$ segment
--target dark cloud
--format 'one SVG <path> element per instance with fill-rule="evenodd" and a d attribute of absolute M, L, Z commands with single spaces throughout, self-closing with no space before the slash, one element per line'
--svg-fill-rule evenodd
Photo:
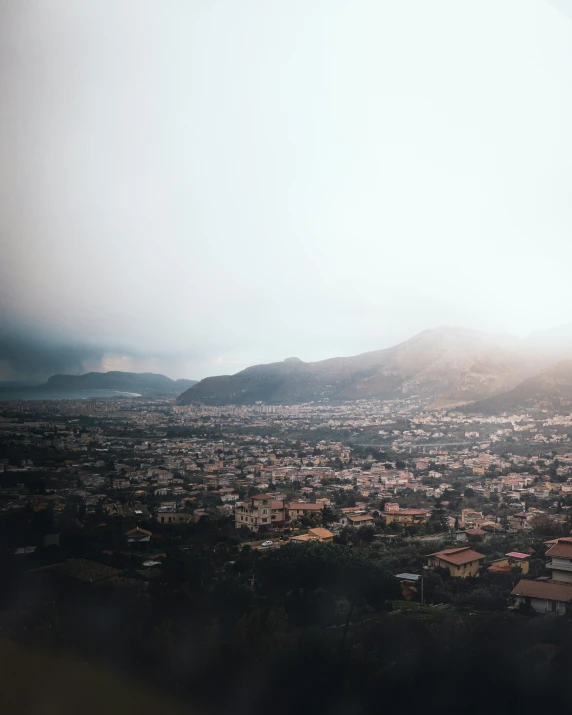
<path fill-rule="evenodd" d="M 106 350 L 92 346 L 72 344 L 58 344 L 33 336 L 20 335 L 13 333 L 0 333 L 0 379 L 44 379 L 55 373 L 81 374 L 88 365 L 96 365 L 102 361 Z"/>

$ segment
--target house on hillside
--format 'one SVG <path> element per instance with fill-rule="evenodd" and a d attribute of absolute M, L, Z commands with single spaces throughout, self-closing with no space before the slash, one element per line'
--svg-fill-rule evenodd
<path fill-rule="evenodd" d="M 520 568 L 523 575 L 528 574 L 529 566 L 530 554 L 528 554 L 517 552 L 509 552 L 502 558 L 493 560 L 491 565 L 487 570 L 490 572 L 510 572 L 512 568 L 516 567 Z"/>
<path fill-rule="evenodd" d="M 396 523 L 404 525 L 426 523 L 429 517 L 429 511 L 425 509 L 404 508 L 402 509 L 394 510 L 394 509 L 385 511 L 382 515 L 386 524 Z"/>
<path fill-rule="evenodd" d="M 428 555 L 428 567 L 431 568 L 439 567 L 449 569 L 451 576 L 464 578 L 478 575 L 481 561 L 485 559 L 485 555 L 473 550 L 469 547 L 461 547 L 459 548 L 448 549 Z"/>
<path fill-rule="evenodd" d="M 469 508 L 461 510 L 461 525 L 466 528 L 469 527 L 474 526 L 477 521 L 483 519 L 483 513 Z"/>
<path fill-rule="evenodd" d="M 526 605 L 532 608 L 537 612 L 542 613 L 553 613 L 559 615 L 572 614 L 572 584 L 558 583 L 551 581 L 527 580 L 522 578 L 511 593 L 515 600 L 516 606 Z"/>
<path fill-rule="evenodd" d="M 151 541 L 152 533 L 139 527 L 136 527 L 126 532 L 125 533 L 125 537 L 128 543 L 146 543 Z"/>
<path fill-rule="evenodd" d="M 516 606 L 526 605 L 541 613 L 567 614 L 572 615 L 572 538 L 564 537 L 551 540 L 547 543 L 550 547 L 546 553 L 547 561 L 546 566 L 552 573 L 551 580 L 521 580 L 513 590 L 511 594 L 515 599 Z"/>
<path fill-rule="evenodd" d="M 353 515 L 349 514 L 347 517 L 347 521 L 348 525 L 356 528 L 360 528 L 364 526 L 370 525 L 374 525 L 374 518 L 369 515 L 359 515 L 355 514 Z"/>
<path fill-rule="evenodd" d="M 277 527 L 284 526 L 286 519 L 286 506 L 283 500 L 274 499 L 272 495 L 266 494 L 261 494 L 251 497 L 249 501 L 237 502 L 235 510 L 235 527 L 238 528 L 245 526 L 255 533 L 262 527 Z"/>
<path fill-rule="evenodd" d="M 312 541 L 316 541 L 324 543 L 332 543 L 335 535 L 327 529 L 319 527 L 317 528 L 309 529 L 307 534 L 291 537 L 289 541 L 296 543 L 302 543 Z"/>
<path fill-rule="evenodd" d="M 545 555 L 548 560 L 545 567 L 552 572 L 552 581 L 556 581 L 564 583 L 572 583 L 572 539 L 568 538 L 556 539 L 556 541 L 546 553 Z"/>
<path fill-rule="evenodd" d="M 192 517 L 190 514 L 183 512 L 176 513 L 166 512 L 159 512 L 156 516 L 158 523 L 165 525 L 178 525 L 187 523 L 191 521 Z"/>
<path fill-rule="evenodd" d="M 292 502 L 287 505 L 287 516 L 292 522 L 300 519 L 306 515 L 313 513 L 322 512 L 324 508 L 324 504 L 297 502 Z"/>

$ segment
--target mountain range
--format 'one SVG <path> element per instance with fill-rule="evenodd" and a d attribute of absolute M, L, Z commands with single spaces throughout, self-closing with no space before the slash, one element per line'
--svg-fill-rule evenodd
<path fill-rule="evenodd" d="M 147 396 L 156 395 L 174 396 L 191 387 L 197 381 L 184 379 L 174 380 L 164 375 L 152 373 L 137 373 L 117 371 L 91 372 L 81 375 L 53 375 L 43 385 L 10 385 L 5 383 L 0 389 L 0 399 L 4 400 L 13 399 L 41 399 L 94 396 L 104 393 L 133 393 Z"/>
<path fill-rule="evenodd" d="M 572 412 L 572 359 L 566 359 L 555 364 L 524 381 L 511 390 L 474 403 L 464 407 L 462 411 L 493 415 L 505 412 L 509 412 L 518 408 L 526 408 L 545 409 L 559 413 L 566 412 Z"/>
<path fill-rule="evenodd" d="M 506 393 L 554 366 L 559 361 L 572 355 L 572 345 L 567 341 L 543 341 L 541 336 L 522 339 L 500 334 L 492 334 L 461 328 L 442 327 L 425 331 L 396 346 L 351 357 L 341 357 L 306 363 L 295 357 L 269 364 L 252 366 L 236 374 L 205 378 L 179 396 L 177 403 L 183 405 L 194 404 L 217 405 L 231 404 L 248 405 L 261 401 L 267 404 L 289 404 L 321 400 L 342 401 L 369 398 L 384 400 L 414 397 L 423 399 L 429 406 L 446 408 L 478 402 Z M 545 376 L 538 384 L 547 384 L 551 379 Z"/>

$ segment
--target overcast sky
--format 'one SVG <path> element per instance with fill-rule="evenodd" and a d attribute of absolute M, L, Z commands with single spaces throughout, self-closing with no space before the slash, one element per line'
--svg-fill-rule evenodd
<path fill-rule="evenodd" d="M 389 346 L 426 328 L 449 324 L 519 334 L 572 322 L 572 19 L 563 0 L 218 0 L 0 0 L 0 206 L 2 330 L 0 350 L 0 379 L 91 369 L 152 369 L 176 377 L 199 378 L 294 355 L 308 361 Z"/>

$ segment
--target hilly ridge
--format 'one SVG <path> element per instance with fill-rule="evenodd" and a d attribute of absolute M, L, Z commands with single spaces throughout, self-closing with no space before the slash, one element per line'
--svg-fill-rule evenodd
<path fill-rule="evenodd" d="M 293 358 L 280 362 L 250 367 L 234 375 L 205 378 L 178 397 L 178 405 L 195 404 L 218 405 L 230 404 L 247 405 L 260 401 L 270 404 L 284 404 L 322 400 L 343 401 L 364 398 L 391 399 L 417 396 L 436 406 L 452 406 L 477 401 L 509 390 L 549 365 L 551 360 L 540 351 L 510 336 L 492 335 L 462 328 L 443 327 L 425 331 L 396 346 L 355 356 L 334 358 L 312 363 Z"/>
<path fill-rule="evenodd" d="M 146 392 L 150 391 L 168 394 L 176 394 L 179 390 L 191 387 L 196 381 L 182 379 L 174 380 L 162 374 L 150 373 L 137 373 L 118 371 L 110 371 L 106 372 L 91 372 L 80 375 L 70 375 L 60 374 L 51 376 L 43 387 L 47 391 L 65 389 L 70 390 L 101 389 L 125 391 L 131 389 L 137 392 L 142 391 Z"/>
<path fill-rule="evenodd" d="M 81 375 L 72 375 L 60 374 L 51 376 L 45 384 L 32 386 L 28 385 L 13 385 L 7 384 L 0 388 L 0 400 L 23 399 L 33 399 L 70 398 L 76 396 L 97 395 L 98 391 L 114 393 L 134 393 L 147 396 L 154 395 L 174 396 L 194 385 L 196 381 L 183 379 L 179 380 L 174 380 L 162 374 L 148 373 L 137 373 L 118 371 L 92 372 Z"/>
<path fill-rule="evenodd" d="M 476 412 L 486 414 L 497 414 L 521 408 L 536 409 L 545 409 L 557 412 L 572 412 L 572 359 L 566 359 L 555 364 L 524 381 L 511 390 L 464 407 L 464 412 Z"/>

